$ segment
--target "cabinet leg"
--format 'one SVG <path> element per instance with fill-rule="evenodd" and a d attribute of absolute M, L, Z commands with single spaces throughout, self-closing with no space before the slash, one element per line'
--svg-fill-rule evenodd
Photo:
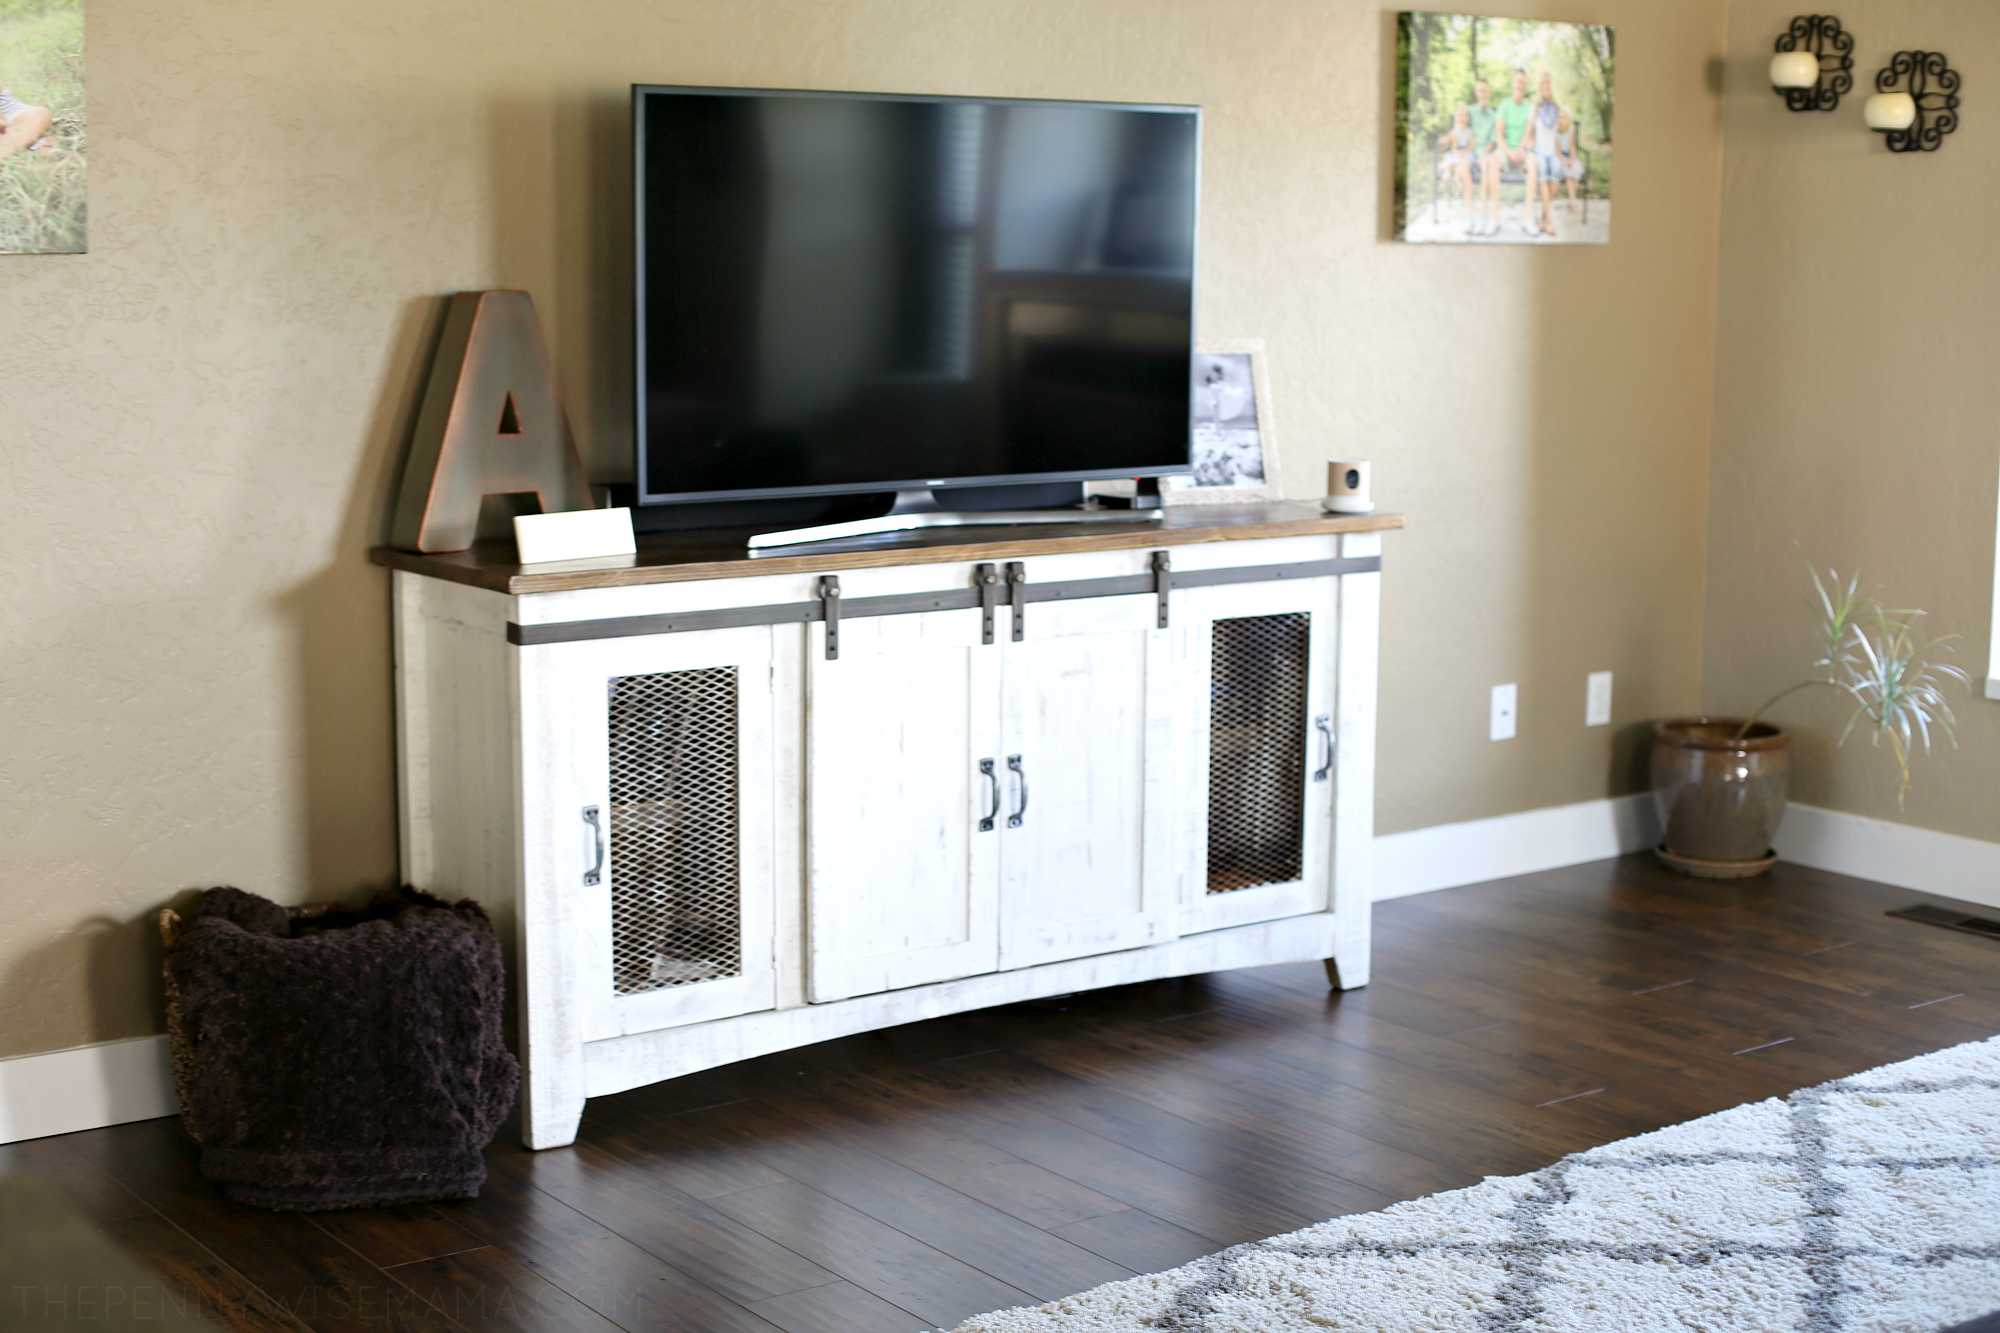
<path fill-rule="evenodd" d="M 1353 975 L 1343 981 L 1343 970 L 1338 958 L 1328 958 L 1323 961 L 1330 987 L 1338 992 L 1367 986 L 1368 980 L 1366 969 L 1358 967 L 1348 969 Z"/>
<path fill-rule="evenodd" d="M 560 1100 L 523 1097 L 522 1102 L 522 1139 L 524 1146 L 536 1150 L 567 1146 L 576 1140 L 585 1102 L 581 1097 Z"/>

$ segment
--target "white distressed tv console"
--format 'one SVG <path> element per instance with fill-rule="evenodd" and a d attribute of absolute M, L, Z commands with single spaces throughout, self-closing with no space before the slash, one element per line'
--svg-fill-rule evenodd
<path fill-rule="evenodd" d="M 1277 505 L 1170 509 L 1160 524 L 1115 529 L 951 529 L 758 558 L 688 537 L 611 571 L 531 571 L 483 550 L 438 556 L 377 552 L 394 571 L 403 871 L 413 886 L 486 903 L 512 945 L 524 1072 L 524 1140 L 539 1149 L 573 1142 L 586 1099 L 767 1052 L 957 1011 L 1127 982 L 1284 961 L 1324 959 L 1337 987 L 1366 984 L 1381 532 L 1402 520 Z"/>

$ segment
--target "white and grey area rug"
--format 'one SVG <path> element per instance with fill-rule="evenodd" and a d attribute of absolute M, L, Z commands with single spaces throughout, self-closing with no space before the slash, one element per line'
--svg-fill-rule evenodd
<path fill-rule="evenodd" d="M 983 1315 L 960 1325 L 957 1333 L 1327 1333 L 1336 1330 L 1402 1333 L 1653 1333 L 1666 1330 L 1929 1333 L 2000 1308 L 2000 1038 L 1971 1043 L 1589 1150 L 1529 1175 L 1500 1178 L 1227 1250 L 1174 1270 L 1112 1283 L 1064 1300 Z"/>

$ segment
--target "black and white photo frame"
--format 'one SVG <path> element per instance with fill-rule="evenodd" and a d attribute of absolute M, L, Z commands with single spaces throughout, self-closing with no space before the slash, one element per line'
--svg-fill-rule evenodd
<path fill-rule="evenodd" d="M 1167 505 L 1233 504 L 1277 501 L 1282 495 L 1265 344 L 1261 338 L 1205 341 L 1196 347 L 1190 418 L 1192 474 L 1163 478 L 1162 497 Z"/>

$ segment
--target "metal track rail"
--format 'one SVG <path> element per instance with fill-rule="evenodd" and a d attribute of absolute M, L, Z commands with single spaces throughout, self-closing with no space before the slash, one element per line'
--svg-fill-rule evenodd
<path fill-rule="evenodd" d="M 1166 594 L 1173 589 L 1378 572 L 1381 557 L 1341 558 L 1283 564 L 1172 572 L 1163 551 L 1155 552 L 1150 572 L 1104 578 L 1035 583 L 1026 579 L 1018 563 L 1008 565 L 1003 586 L 991 563 L 974 566 L 971 586 L 961 589 L 855 598 L 841 597 L 837 576 L 821 579 L 821 596 L 811 601 L 528 625 L 509 623 L 507 633 L 509 643 L 526 646 L 764 625 L 799 624 L 960 609 L 986 610 L 984 642 L 994 642 L 993 613 L 1001 604 L 1013 610 L 1013 639 L 1022 639 L 1026 607 L 1029 603 L 1140 595 L 1160 598 L 1159 626 L 1166 627 Z"/>

